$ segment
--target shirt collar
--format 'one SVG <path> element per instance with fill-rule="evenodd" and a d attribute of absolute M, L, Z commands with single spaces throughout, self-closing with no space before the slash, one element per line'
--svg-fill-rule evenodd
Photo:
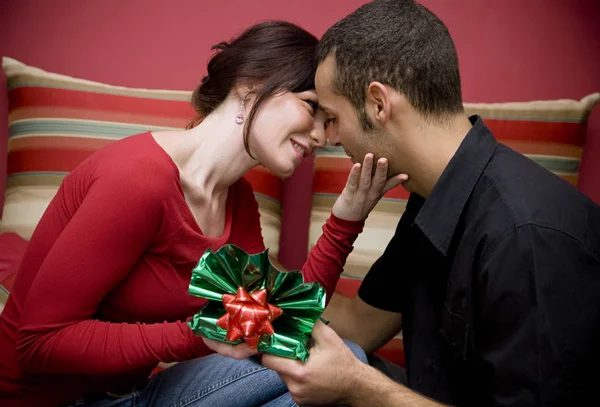
<path fill-rule="evenodd" d="M 445 169 L 418 213 L 415 223 L 441 254 L 446 256 L 459 219 L 470 196 L 475 186 L 495 151 L 498 144 L 492 133 L 484 123 L 479 115 L 469 116 L 472 126 L 453 157 Z"/>

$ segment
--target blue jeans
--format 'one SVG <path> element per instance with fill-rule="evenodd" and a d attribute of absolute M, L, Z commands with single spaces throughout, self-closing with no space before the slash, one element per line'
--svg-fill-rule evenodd
<path fill-rule="evenodd" d="M 70 406 L 105 407 L 191 407 L 199 406 L 220 407 L 250 407 L 254 406 L 275 407 L 285 407 L 296 406 L 285 385 L 276 372 L 266 368 L 254 357 L 240 361 L 215 354 L 204 357 L 179 363 L 153 376 L 145 388 L 118 399 L 113 399 L 108 396 L 102 396 L 81 400 Z M 345 340 L 346 344 L 361 361 L 367 364 L 367 357 L 361 348 L 353 343 Z"/>

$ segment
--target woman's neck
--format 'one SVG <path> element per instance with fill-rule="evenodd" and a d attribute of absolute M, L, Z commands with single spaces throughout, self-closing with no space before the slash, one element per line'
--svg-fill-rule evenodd
<path fill-rule="evenodd" d="M 191 130 L 166 134 L 161 139 L 163 145 L 179 169 L 182 186 L 190 198 L 196 200 L 204 200 L 222 196 L 232 184 L 245 175 L 247 171 L 259 163 L 246 152 L 243 141 L 243 126 L 235 122 L 237 107 L 234 102 L 228 100 Z"/>

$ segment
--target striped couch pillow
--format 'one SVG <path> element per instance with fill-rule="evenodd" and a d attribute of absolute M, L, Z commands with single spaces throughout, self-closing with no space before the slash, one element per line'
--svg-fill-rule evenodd
<path fill-rule="evenodd" d="M 466 113 L 480 115 L 499 141 L 522 153 L 569 182 L 577 186 L 579 174 L 579 167 L 584 148 L 587 122 L 592 110 L 600 98 L 600 93 L 594 93 L 578 101 L 568 100 L 537 101 L 518 103 L 464 104 Z M 364 231 L 357 239 L 353 253 L 349 256 L 343 276 L 347 278 L 362 279 L 371 265 L 381 253 L 393 235 L 399 219 L 405 208 L 408 192 L 400 187 L 387 193 L 377 205 L 367 220 Z M 313 204 L 311 218 L 309 249 L 315 244 L 321 233 L 321 226 L 329 214 L 332 206 L 344 186 L 352 164 L 341 147 L 328 145 L 318 151 L 315 161 L 315 173 L 313 187 Z"/>
<path fill-rule="evenodd" d="M 185 91 L 140 89 L 109 85 L 51 73 L 29 66 L 10 58 L 4 57 L 2 63 L 8 86 L 9 110 L 8 169 L 3 216 L 0 222 L 0 232 L 16 232 L 25 239 L 29 239 L 35 227 L 65 175 L 96 150 L 118 139 L 150 130 L 180 129 L 185 127 L 195 115 L 190 103 L 191 92 Z M 282 180 L 258 166 L 246 175 L 254 190 L 259 206 L 264 239 L 271 255 L 278 257 L 280 235 Z"/>
<path fill-rule="evenodd" d="M 520 103 L 468 103 L 464 104 L 466 113 L 480 115 L 499 141 L 520 152 L 571 183 L 577 185 L 580 163 L 584 148 L 587 122 L 592 110 L 600 98 L 600 92 L 587 96 L 579 101 L 567 100 L 536 101 Z M 393 235 L 408 198 L 408 192 L 401 187 L 389 192 L 376 206 L 367 219 L 364 231 L 357 239 L 354 250 L 349 257 L 336 291 L 347 296 L 354 296 L 362 280 L 375 260 L 380 256 Z M 332 206 L 343 188 L 352 165 L 342 148 L 329 145 L 317 152 L 313 188 L 313 202 L 310 227 L 309 248 L 315 244 L 321 233 L 321 226 L 329 215 Z M 403 364 L 402 342 L 399 335 L 378 352 L 399 364 Z"/>

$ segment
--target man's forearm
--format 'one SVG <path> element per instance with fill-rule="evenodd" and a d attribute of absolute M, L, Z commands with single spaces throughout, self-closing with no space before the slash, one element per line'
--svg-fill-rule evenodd
<path fill-rule="evenodd" d="M 402 385 L 393 381 L 383 374 L 370 366 L 364 365 L 360 371 L 353 375 L 355 379 L 355 383 L 352 387 L 353 391 L 349 400 L 350 405 L 356 407 L 416 407 L 440 407 L 445 405 L 440 404 L 417 393 Z"/>
<path fill-rule="evenodd" d="M 323 314 L 323 318 L 329 321 L 329 326 L 341 337 L 362 346 L 359 342 L 358 334 L 354 329 L 355 324 L 353 320 L 356 316 L 352 311 L 352 298 L 335 293 L 332 297 Z"/>
<path fill-rule="evenodd" d="M 322 316 L 327 320 L 330 321 L 329 326 L 341 337 L 357 344 L 368 354 L 372 353 L 384 345 L 400 331 L 401 327 L 401 315 L 396 313 L 389 312 L 377 309 L 366 304 L 356 297 L 351 298 L 335 293 Z"/>
<path fill-rule="evenodd" d="M 367 335 L 369 330 L 365 325 L 361 326 L 360 321 L 360 316 L 353 308 L 353 298 L 348 297 L 335 293 L 323 314 L 323 318 L 329 321 L 329 325 L 341 338 L 346 339 L 358 345 L 368 354 L 377 349 L 371 344 Z"/>

